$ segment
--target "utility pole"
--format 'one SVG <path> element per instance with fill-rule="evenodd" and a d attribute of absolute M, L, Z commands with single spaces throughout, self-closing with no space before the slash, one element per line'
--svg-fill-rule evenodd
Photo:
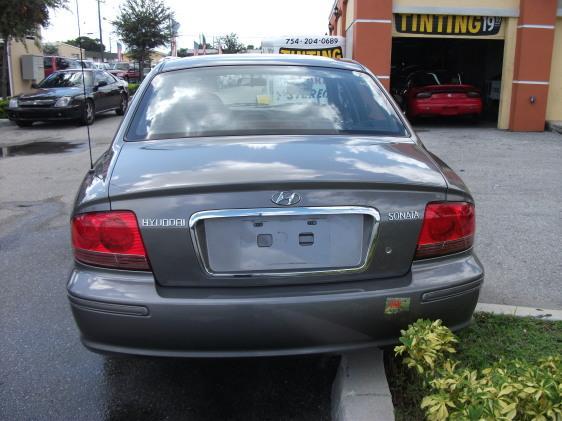
<path fill-rule="evenodd" d="M 99 31 L 100 51 L 100 59 L 103 64 L 104 61 L 104 50 L 102 38 L 102 30 L 101 15 L 100 6 L 101 0 L 97 0 L 98 6 L 98 15 Z"/>

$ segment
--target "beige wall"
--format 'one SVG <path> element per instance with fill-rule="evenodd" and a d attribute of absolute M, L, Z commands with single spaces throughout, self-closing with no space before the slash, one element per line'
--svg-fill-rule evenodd
<path fill-rule="evenodd" d="M 558 17 L 556 21 L 554 45 L 551 66 L 550 80 L 546 116 L 546 121 L 562 121 L 562 17 Z"/>
<path fill-rule="evenodd" d="M 23 80 L 21 70 L 21 55 L 37 55 L 42 56 L 43 54 L 41 48 L 36 45 L 34 40 L 26 39 L 25 42 L 20 42 L 13 40 L 10 41 L 10 54 L 11 72 L 10 72 L 12 91 L 12 96 L 17 95 L 32 88 L 31 85 L 34 81 L 30 80 Z"/>
<path fill-rule="evenodd" d="M 80 48 L 75 46 L 74 46 L 64 43 L 60 42 L 62 43 L 57 43 L 58 55 L 62 57 L 79 59 L 80 57 Z M 86 58 L 85 57 L 85 51 L 86 50 L 82 49 L 82 57 Z"/>
<path fill-rule="evenodd" d="M 347 30 L 353 22 L 355 13 L 355 0 L 348 0 L 347 4 L 346 5 L 346 16 L 345 29 Z M 344 35 L 342 34 L 342 36 L 346 36 Z"/>
<path fill-rule="evenodd" d="M 517 28 L 518 22 L 518 18 L 507 18 L 505 24 L 505 37 L 503 58 L 501 86 L 498 121 L 498 128 L 503 129 L 509 129 L 513 80 Z"/>

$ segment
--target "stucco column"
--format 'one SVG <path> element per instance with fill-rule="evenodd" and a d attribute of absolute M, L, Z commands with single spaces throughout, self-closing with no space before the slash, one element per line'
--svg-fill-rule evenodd
<path fill-rule="evenodd" d="M 358 61 L 370 69 L 380 80 L 388 91 L 390 83 L 391 56 L 392 42 L 392 0 L 355 0 L 352 23 L 349 27 L 346 36 L 353 36 L 352 58 Z"/>
<path fill-rule="evenodd" d="M 554 37 L 554 32 L 556 16 L 557 0 L 520 0 L 520 14 L 517 32 L 514 67 L 509 129 L 515 131 L 544 131 L 546 111 Z"/>

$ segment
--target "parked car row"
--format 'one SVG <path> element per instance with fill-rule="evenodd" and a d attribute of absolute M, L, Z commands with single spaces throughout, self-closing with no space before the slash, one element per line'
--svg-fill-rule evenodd
<path fill-rule="evenodd" d="M 94 122 L 96 114 L 113 110 L 119 115 L 123 115 L 127 107 L 129 100 L 128 83 L 103 70 L 91 69 L 74 69 L 54 72 L 38 84 L 34 84 L 32 91 L 25 93 L 11 99 L 7 108 L 8 118 L 21 127 L 31 126 L 35 121 L 74 120 L 86 125 L 90 125 Z"/>
<path fill-rule="evenodd" d="M 55 72 L 60 70 L 79 69 L 82 67 L 86 69 L 95 69 L 107 71 L 116 76 L 131 82 L 138 82 L 140 78 L 139 66 L 138 63 L 123 62 L 109 63 L 93 62 L 95 61 L 84 59 L 68 58 L 56 56 L 44 56 L 44 76 L 46 77 Z M 144 70 L 144 74 L 148 73 L 146 68 Z"/>

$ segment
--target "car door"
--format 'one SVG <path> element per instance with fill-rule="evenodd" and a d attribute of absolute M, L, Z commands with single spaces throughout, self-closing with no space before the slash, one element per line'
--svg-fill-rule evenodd
<path fill-rule="evenodd" d="M 111 93 L 111 87 L 105 77 L 103 71 L 96 70 L 94 73 L 94 96 L 95 108 L 97 112 L 106 110 L 111 107 Z"/>
<path fill-rule="evenodd" d="M 116 78 L 107 72 L 103 70 L 104 78 L 107 82 L 107 87 L 109 88 L 108 93 L 108 108 L 116 109 L 120 107 L 121 101 L 121 88 Z"/>

